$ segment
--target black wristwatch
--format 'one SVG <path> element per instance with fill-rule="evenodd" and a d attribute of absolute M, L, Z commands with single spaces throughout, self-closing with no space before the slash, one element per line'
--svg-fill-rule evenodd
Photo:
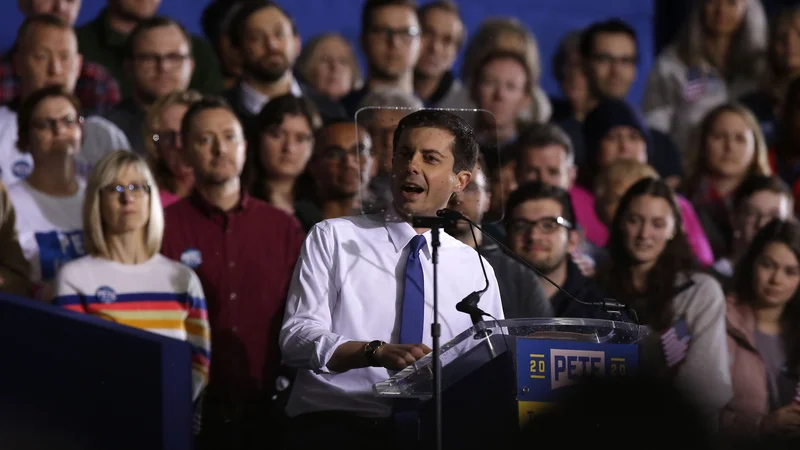
<path fill-rule="evenodd" d="M 372 367 L 380 367 L 381 365 L 376 361 L 375 356 L 376 351 L 382 346 L 386 344 L 385 342 L 379 340 L 375 340 L 368 343 L 364 348 L 364 354 L 366 358 L 368 364 Z"/>

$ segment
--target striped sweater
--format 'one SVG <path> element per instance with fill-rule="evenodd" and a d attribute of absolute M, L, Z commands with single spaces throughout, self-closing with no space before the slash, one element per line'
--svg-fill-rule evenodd
<path fill-rule="evenodd" d="M 91 314 L 115 322 L 189 342 L 193 349 L 192 362 L 193 400 L 197 398 L 207 384 L 210 360 L 210 335 L 206 304 L 202 287 L 198 277 L 190 268 L 157 254 L 143 264 L 127 265 L 91 256 L 86 256 L 72 261 L 63 266 L 58 275 L 55 304 L 76 312 Z"/>

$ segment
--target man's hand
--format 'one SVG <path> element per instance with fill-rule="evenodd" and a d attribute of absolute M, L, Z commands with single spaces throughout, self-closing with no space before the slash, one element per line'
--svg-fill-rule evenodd
<path fill-rule="evenodd" d="M 785 435 L 787 434 L 796 436 L 800 434 L 800 404 L 793 403 L 776 410 L 765 416 L 762 422 L 762 430 L 765 434 L 772 435 Z"/>
<path fill-rule="evenodd" d="M 396 344 L 384 344 L 375 351 L 374 358 L 383 367 L 390 370 L 401 370 L 412 364 L 432 351 L 430 348 L 423 344 L 404 345 Z"/>

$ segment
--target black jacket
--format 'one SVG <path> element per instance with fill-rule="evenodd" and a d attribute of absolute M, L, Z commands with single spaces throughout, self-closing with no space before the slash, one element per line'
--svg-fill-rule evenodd
<path fill-rule="evenodd" d="M 508 255 L 498 246 L 492 243 L 480 247 L 480 252 L 493 268 L 498 282 L 505 318 L 509 319 L 518 318 L 545 317 L 554 317 L 553 310 L 540 283 L 539 278 L 533 271 Z"/>
<path fill-rule="evenodd" d="M 562 286 L 563 289 L 577 299 L 584 302 L 595 303 L 600 303 L 606 298 L 594 281 L 584 276 L 576 264 L 568 259 L 567 274 L 566 282 Z M 558 291 L 551 299 L 551 303 L 555 313 L 556 317 L 575 318 L 586 318 L 612 320 L 611 316 L 599 306 L 595 307 L 591 305 L 582 304 L 570 298 L 564 292 Z"/>

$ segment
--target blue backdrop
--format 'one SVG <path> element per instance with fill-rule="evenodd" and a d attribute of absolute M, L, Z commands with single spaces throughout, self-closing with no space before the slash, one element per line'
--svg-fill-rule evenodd
<path fill-rule="evenodd" d="M 624 19 L 638 31 L 641 57 L 638 80 L 631 94 L 631 100 L 638 104 L 641 97 L 646 74 L 653 62 L 654 44 L 654 0 L 617 0 L 610 2 L 591 0 L 457 0 L 468 29 L 474 31 L 482 20 L 491 16 L 515 16 L 530 26 L 537 38 L 541 49 L 543 72 L 543 87 L 550 93 L 557 93 L 558 89 L 552 74 L 551 62 L 552 55 L 560 39 L 566 32 L 584 27 L 594 21 L 614 17 Z M 360 10 L 364 0 L 277 0 L 296 19 L 301 35 L 306 39 L 317 33 L 328 31 L 339 31 L 355 43 L 359 32 Z M 200 17 L 203 9 L 210 0 L 164 0 L 159 13 L 178 19 L 193 33 L 201 34 Z M 22 18 L 10 0 L 5 0 L 7 4 L 0 18 L 0 48 L 9 48 Z M 82 24 L 94 17 L 105 4 L 105 0 L 84 0 L 78 24 Z"/>

